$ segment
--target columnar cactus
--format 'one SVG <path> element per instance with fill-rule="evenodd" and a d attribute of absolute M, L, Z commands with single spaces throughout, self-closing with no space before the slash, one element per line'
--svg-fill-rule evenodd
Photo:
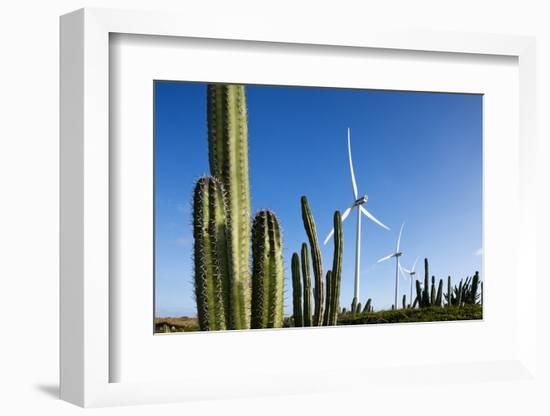
<path fill-rule="evenodd" d="M 301 281 L 300 260 L 299 256 L 296 252 L 292 255 L 291 268 L 292 273 L 293 293 L 293 309 L 294 327 L 302 327 L 303 325 L 302 295 Z"/>
<path fill-rule="evenodd" d="M 452 289 L 451 276 L 448 276 L 447 285 L 447 305 L 448 307 L 452 306 Z"/>
<path fill-rule="evenodd" d="M 440 307 L 442 303 L 443 291 L 443 281 L 441 278 L 439 281 L 436 297 L 435 300 L 435 306 L 436 306 Z"/>
<path fill-rule="evenodd" d="M 459 284 L 458 292 L 457 297 L 457 304 L 458 306 L 462 306 L 463 296 L 463 281 L 461 280 Z"/>
<path fill-rule="evenodd" d="M 422 299 L 421 306 L 424 307 L 428 306 L 430 302 L 429 301 L 430 292 L 429 291 L 429 267 L 428 260 L 426 257 L 424 260 L 424 283 Z"/>
<path fill-rule="evenodd" d="M 357 305 L 356 313 L 361 313 L 361 307 L 362 305 L 360 301 Z"/>
<path fill-rule="evenodd" d="M 202 177 L 197 181 L 194 192 L 193 203 L 194 264 L 195 272 L 195 279 L 194 283 L 199 325 L 201 330 L 221 330 L 229 328 L 230 300 L 228 295 L 230 283 L 231 267 L 227 254 L 228 232 L 226 225 L 226 211 L 224 191 L 222 183 L 214 177 Z"/>
<path fill-rule="evenodd" d="M 402 308 L 405 309 L 407 308 L 406 300 L 406 296 L 404 293 L 402 300 Z"/>
<path fill-rule="evenodd" d="M 435 276 L 432 276 L 431 283 L 431 288 L 430 301 L 430 305 L 434 305 L 436 302 L 436 297 L 435 280 Z"/>
<path fill-rule="evenodd" d="M 331 312 L 329 325 L 336 325 L 338 318 L 337 312 L 339 307 L 340 287 L 341 282 L 343 247 L 343 240 L 342 221 L 340 212 L 336 211 L 334 214 L 334 244 L 333 265 L 331 275 Z"/>
<path fill-rule="evenodd" d="M 366 303 L 363 312 L 371 312 L 372 302 L 371 298 L 369 298 Z"/>
<path fill-rule="evenodd" d="M 353 314 L 357 312 L 357 299 L 355 296 L 352 301 L 351 307 L 351 311 Z"/>
<path fill-rule="evenodd" d="M 326 278 L 325 282 L 326 290 L 325 302 L 324 313 L 322 324 L 324 326 L 328 326 L 330 321 L 331 306 L 332 298 L 332 283 L 331 285 L 332 279 L 332 273 L 329 269 L 326 274 Z"/>
<path fill-rule="evenodd" d="M 278 220 L 273 212 L 266 210 L 262 210 L 255 215 L 252 228 L 252 253 L 253 257 L 252 270 L 252 291 L 251 322 L 252 328 L 281 328 L 283 321 L 283 298 L 284 282 L 282 248 L 282 238 Z"/>
<path fill-rule="evenodd" d="M 250 273 L 249 269 L 250 257 L 250 201 L 248 159 L 248 132 L 246 100 L 244 86 L 238 85 L 212 84 L 208 86 L 207 101 L 209 158 L 211 174 L 222 182 L 226 192 L 228 243 L 227 245 L 232 273 L 231 278 L 230 297 L 231 309 L 230 323 L 232 329 L 245 329 L 250 327 Z"/>
<path fill-rule="evenodd" d="M 320 248 L 318 242 L 315 222 L 312 215 L 306 196 L 301 196 L 301 209 L 304 226 L 310 245 L 315 282 L 314 293 L 314 308 L 313 325 L 316 326 L 322 325 L 323 318 L 324 298 L 322 260 Z"/>
<path fill-rule="evenodd" d="M 472 280 L 471 287 L 471 289 L 469 295 L 468 303 L 472 304 L 476 304 L 477 302 L 478 297 L 479 277 L 479 272 L 476 271 Z"/>
<path fill-rule="evenodd" d="M 303 242 L 301 249 L 301 263 L 303 283 L 303 325 L 307 327 L 312 326 L 311 301 L 311 284 L 310 271 L 309 264 L 310 264 L 307 244 Z"/>

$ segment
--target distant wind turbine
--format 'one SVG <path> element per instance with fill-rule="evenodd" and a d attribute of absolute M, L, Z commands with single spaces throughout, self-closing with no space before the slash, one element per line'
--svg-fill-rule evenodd
<path fill-rule="evenodd" d="M 399 283 L 399 273 L 400 269 L 399 258 L 403 254 L 400 250 L 400 242 L 404 225 L 404 222 L 401 227 L 397 241 L 396 248 L 395 252 L 388 255 L 378 260 L 378 263 L 394 258 L 396 259 L 395 283 L 395 309 L 398 309 L 398 305 Z"/>
<path fill-rule="evenodd" d="M 419 257 L 417 257 L 411 269 L 410 270 L 403 267 L 401 267 L 401 271 L 405 274 L 407 274 L 410 279 L 410 297 L 409 301 L 412 307 L 413 301 L 413 296 L 412 298 L 413 292 L 413 280 L 416 273 L 415 268 Z"/>
<path fill-rule="evenodd" d="M 374 217 L 363 205 L 367 203 L 368 199 L 368 195 L 359 196 L 358 190 L 355 177 L 352 159 L 350 135 L 350 130 L 348 127 L 347 134 L 347 138 L 349 162 L 354 200 L 351 206 L 346 209 L 342 215 L 342 221 L 344 221 L 349 215 L 354 208 L 357 212 L 356 239 L 355 264 L 355 275 L 354 298 L 356 299 L 357 303 L 360 302 L 360 254 L 361 218 L 361 213 L 369 219 L 386 230 L 390 230 L 388 227 Z M 325 246 L 334 233 L 334 229 L 332 229 L 324 241 Z"/>

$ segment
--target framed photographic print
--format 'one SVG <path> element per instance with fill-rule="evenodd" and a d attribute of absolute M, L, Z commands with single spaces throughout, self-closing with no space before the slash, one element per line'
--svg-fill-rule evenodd
<path fill-rule="evenodd" d="M 188 18 L 165 14 L 86 9 L 61 17 L 61 209 L 61 396 L 82 407 L 277 394 L 317 393 L 363 388 L 380 389 L 379 380 L 401 378 L 403 391 L 411 384 L 455 381 L 524 380 L 534 369 L 535 327 L 521 318 L 534 312 L 534 242 L 532 209 L 533 158 L 534 50 L 531 38 L 466 34 L 385 33 L 367 30 L 362 37 L 310 32 L 307 39 L 300 33 L 276 30 L 235 36 L 227 26 L 208 30 Z"/>

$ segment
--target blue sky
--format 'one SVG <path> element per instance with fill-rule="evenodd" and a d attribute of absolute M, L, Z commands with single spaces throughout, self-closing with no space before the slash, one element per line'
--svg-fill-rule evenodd
<path fill-rule="evenodd" d="M 290 257 L 307 238 L 301 220 L 300 197 L 307 194 L 316 222 L 321 241 L 331 229 L 333 212 L 338 209 L 342 212 L 354 201 L 347 158 L 346 129 L 350 127 L 356 179 L 360 194 L 368 194 L 367 209 L 392 229 L 386 231 L 363 217 L 361 266 L 361 301 L 372 297 L 375 309 L 388 308 L 394 302 L 395 262 L 376 264 L 376 260 L 392 252 L 401 223 L 405 221 L 402 242 L 402 264 L 409 268 L 419 255 L 418 273 L 423 276 L 422 258 L 429 257 L 431 272 L 438 278 L 451 275 L 454 281 L 481 270 L 482 224 L 482 96 L 478 95 L 267 86 L 247 86 L 249 121 L 249 159 L 252 212 L 270 207 L 278 216 L 283 227 L 285 272 L 285 314 L 291 314 Z M 155 82 L 155 125 L 156 129 L 155 184 L 155 300 L 157 316 L 195 315 L 192 256 L 191 198 L 195 179 L 209 172 L 208 161 L 206 113 L 206 85 L 194 83 Z M 349 308 L 353 294 L 356 215 L 350 215 L 344 224 L 344 255 L 341 305 Z M 332 267 L 332 245 L 330 241 L 323 249 L 324 270 Z M 409 282 L 401 278 L 401 294 L 409 293 Z"/>

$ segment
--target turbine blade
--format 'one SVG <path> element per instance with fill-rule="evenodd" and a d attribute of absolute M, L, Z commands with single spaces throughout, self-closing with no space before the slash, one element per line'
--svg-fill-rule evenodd
<path fill-rule="evenodd" d="M 389 228 L 377 219 L 367 210 L 361 205 L 359 207 L 362 213 L 375 223 L 387 230 L 391 230 Z"/>
<path fill-rule="evenodd" d="M 348 207 L 344 212 L 342 215 L 342 222 L 348 217 L 350 213 L 353 208 L 353 204 L 352 206 Z"/>
<path fill-rule="evenodd" d="M 412 271 L 407 269 L 403 267 L 401 267 L 403 271 L 404 271 L 409 274 L 413 273 L 412 272 Z"/>
<path fill-rule="evenodd" d="M 404 225 L 405 223 L 403 222 L 400 230 L 397 242 L 396 251 L 398 254 L 400 246 L 400 242 Z"/>
<path fill-rule="evenodd" d="M 387 260 L 393 257 L 395 253 L 393 253 L 389 255 L 382 258 L 377 261 L 377 263 L 379 263 Z"/>
<path fill-rule="evenodd" d="M 355 205 L 353 205 L 346 209 L 342 215 L 342 222 L 344 222 L 347 217 L 348 217 L 354 206 Z M 326 245 L 333 235 L 334 233 L 334 229 L 331 229 L 330 233 L 327 236 L 323 244 Z"/>
<path fill-rule="evenodd" d="M 358 191 L 355 177 L 354 172 L 351 150 L 350 133 L 350 128 L 348 128 L 348 138 L 347 136 L 348 142 L 348 152 L 350 169 L 352 182 L 354 196 L 357 201 L 358 195 Z"/>
<path fill-rule="evenodd" d="M 403 278 L 407 279 L 409 277 L 411 276 L 407 276 L 405 272 L 406 272 L 406 268 L 405 270 L 399 263 L 399 270 Z"/>
<path fill-rule="evenodd" d="M 419 259 L 418 255 L 417 258 L 416 258 L 411 270 L 411 272 L 414 272 L 415 270 L 416 265 L 418 260 L 419 260 Z"/>
<path fill-rule="evenodd" d="M 331 229 L 331 230 L 324 241 L 324 243 L 322 244 L 326 245 L 333 235 L 334 233 L 334 229 Z"/>

